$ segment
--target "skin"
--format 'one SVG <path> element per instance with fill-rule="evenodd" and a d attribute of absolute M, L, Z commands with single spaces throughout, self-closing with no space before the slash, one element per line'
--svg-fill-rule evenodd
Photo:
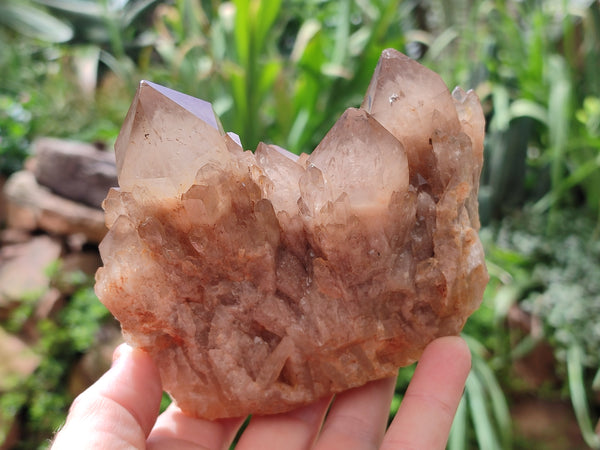
<path fill-rule="evenodd" d="M 389 450 L 444 449 L 471 364 L 470 353 L 465 342 L 459 337 L 444 337 L 432 342 L 423 353 L 399 410 L 390 427 L 386 430 L 389 408 L 396 380 L 392 378 L 379 380 L 341 394 L 283 414 L 253 417 L 235 449 L 314 449 L 319 450 L 376 449 Z M 210 421 L 188 417 L 172 404 L 162 415 L 158 416 L 162 390 L 158 371 L 147 353 L 122 344 L 115 350 L 113 367 L 93 385 L 76 399 L 72 405 L 65 425 L 55 438 L 52 449 L 57 450 L 76 448 L 81 449 L 228 449 L 244 418 Z"/>

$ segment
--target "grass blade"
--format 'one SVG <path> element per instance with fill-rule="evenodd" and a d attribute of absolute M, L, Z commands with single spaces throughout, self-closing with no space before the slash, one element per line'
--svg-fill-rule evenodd
<path fill-rule="evenodd" d="M 0 22 L 21 34 L 43 40 L 47 42 L 57 43 L 69 41 L 73 36 L 73 30 L 71 26 L 49 14 L 43 10 L 27 4 L 19 4 L 15 2 L 4 2 L 0 4 Z"/>
<path fill-rule="evenodd" d="M 600 438 L 595 432 L 592 423 L 585 390 L 585 384 L 583 374 L 583 352 L 580 346 L 573 344 L 567 350 L 567 370 L 570 395 L 576 417 L 584 439 L 591 448 L 600 449 Z"/>
<path fill-rule="evenodd" d="M 450 450 L 467 450 L 467 423 L 468 423 L 466 394 L 463 394 L 455 415 L 450 432 L 447 449 Z"/>
<path fill-rule="evenodd" d="M 494 419 L 497 423 L 500 434 L 502 444 L 502 448 L 512 448 L 512 426 L 510 413 L 505 396 L 494 374 L 487 364 L 481 359 L 477 357 L 473 361 L 473 368 L 479 375 L 488 392 Z"/>
<path fill-rule="evenodd" d="M 475 434 L 478 442 L 479 448 L 489 450 L 500 450 L 500 445 L 486 407 L 486 399 L 484 390 L 482 384 L 475 371 L 472 370 L 467 379 L 465 388 L 466 388 L 468 402 L 474 427 Z"/>

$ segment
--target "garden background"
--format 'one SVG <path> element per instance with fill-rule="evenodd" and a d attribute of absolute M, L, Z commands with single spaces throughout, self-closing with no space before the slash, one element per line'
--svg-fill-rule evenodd
<path fill-rule="evenodd" d="M 600 448 L 600 438 L 595 429 L 600 411 L 600 4 L 591 0 L 460 0 L 456 1 L 342 0 L 239 0 L 231 2 L 197 0 L 0 0 L 0 184 L 22 169 L 36 139 L 47 136 L 87 142 L 110 151 L 140 79 L 147 79 L 211 101 L 225 128 L 239 134 L 246 149 L 266 138 L 295 152 L 310 152 L 347 106 L 359 106 L 382 49 L 394 47 L 441 74 L 449 87 L 474 88 L 482 102 L 487 122 L 484 169 L 480 191 L 481 232 L 491 279 L 481 308 L 470 318 L 463 333 L 473 353 L 473 366 L 448 444 L 449 449 L 555 449 Z M 0 289 L 0 358 L 0 440 L 5 448 L 45 448 L 54 430 L 62 423 L 72 398 L 97 372 L 82 369 L 93 354 L 101 360 L 111 342 L 113 320 L 93 294 L 93 271 L 73 270 L 62 256 L 43 268 L 44 289 L 10 298 Z M 0 202 L 0 279 L 11 258 L 10 250 L 42 231 L 14 231 L 8 223 L 5 200 Z M 401 369 L 391 414 L 396 411 L 413 368 Z M 95 252 L 94 243 L 63 235 L 61 245 Z M 11 366 L 10 349 L 17 346 L 30 364 Z M 40 316 L 40 301 L 58 291 L 51 308 Z"/>

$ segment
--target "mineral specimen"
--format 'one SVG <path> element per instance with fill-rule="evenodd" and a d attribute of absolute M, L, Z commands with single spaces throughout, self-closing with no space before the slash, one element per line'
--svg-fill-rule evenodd
<path fill-rule="evenodd" d="M 280 412 L 397 372 L 397 367 L 414 362 L 433 338 L 459 333 L 469 315 L 478 307 L 488 278 L 478 234 L 477 190 L 482 163 L 484 119 L 476 94 L 457 89 L 451 95 L 439 76 L 394 50 L 384 50 L 361 109 L 348 109 L 310 156 L 296 156 L 274 145 L 260 144 L 255 153 L 243 151 L 236 136 L 224 133 L 209 104 L 143 80 L 115 145 L 120 189 L 111 189 L 104 203 L 109 232 L 100 247 L 104 265 L 97 273 L 96 294 L 120 321 L 126 341 L 147 351 L 157 362 L 164 386 L 185 413 L 208 419 Z"/>

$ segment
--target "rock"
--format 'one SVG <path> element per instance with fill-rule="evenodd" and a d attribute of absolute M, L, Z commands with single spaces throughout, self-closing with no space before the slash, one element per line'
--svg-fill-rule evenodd
<path fill-rule="evenodd" d="M 89 280 L 93 277 L 94 274 L 101 265 L 101 261 L 97 251 L 80 251 L 66 254 L 61 260 L 61 265 L 60 270 L 54 280 L 54 285 L 64 297 L 68 297 Z"/>
<path fill-rule="evenodd" d="M 39 364 L 40 358 L 27 344 L 17 337 L 8 333 L 0 326 L 0 360 L 3 362 L 0 365 L 0 392 L 6 392 L 14 388 L 26 378 L 33 373 Z"/>
<path fill-rule="evenodd" d="M 585 444 L 571 404 L 568 400 L 545 398 L 538 391 L 528 395 L 511 395 L 510 412 L 515 436 L 522 442 L 525 448 L 535 448 L 547 450 L 587 450 L 591 448 Z"/>
<path fill-rule="evenodd" d="M 527 335 L 531 340 L 532 346 L 526 353 L 514 357 L 511 365 L 512 375 L 520 381 L 520 392 L 527 392 L 536 393 L 545 387 L 556 387 L 560 386 L 561 381 L 556 369 L 557 365 L 554 348 L 544 338 L 544 327 L 540 318 L 523 310 L 517 303 L 508 308 L 507 323 L 512 342 L 510 346 L 516 346 L 518 341 Z"/>
<path fill-rule="evenodd" d="M 31 238 L 31 233 L 26 230 L 21 229 L 7 228 L 9 229 L 0 230 L 0 247 L 8 245 L 23 243 L 28 242 Z"/>
<path fill-rule="evenodd" d="M 51 288 L 44 293 L 38 301 L 33 315 L 34 321 L 34 326 L 32 330 L 27 330 L 28 334 L 34 336 L 38 336 L 37 323 L 40 321 L 48 318 L 59 311 L 64 305 L 64 298 L 59 289 Z"/>
<path fill-rule="evenodd" d="M 99 243 L 107 231 L 104 221 L 104 216 L 101 210 L 77 203 L 54 194 L 48 189 L 39 185 L 36 181 L 34 174 L 28 171 L 22 171 L 13 174 L 7 181 L 4 190 L 7 202 L 7 215 L 8 226 L 16 229 L 31 230 L 41 229 L 53 234 L 66 236 L 79 233 L 83 234 L 89 242 Z"/>
<path fill-rule="evenodd" d="M 393 50 L 384 51 L 362 109 L 348 109 L 311 155 L 294 156 L 276 146 L 260 145 L 255 154 L 243 151 L 234 139 L 223 132 L 208 104 L 147 82 L 141 83 L 116 145 L 120 190 L 112 189 L 104 203 L 109 232 L 99 248 L 105 265 L 96 274 L 98 296 L 120 322 L 126 341 L 147 351 L 156 360 L 164 386 L 186 414 L 210 419 L 282 412 L 375 379 L 394 375 L 398 367 L 415 361 L 429 342 L 440 336 L 458 334 L 470 314 L 479 306 L 488 277 L 481 244 L 478 238 L 477 193 L 483 154 L 483 116 L 475 95 L 458 90 L 452 96 L 437 75 Z"/>
<path fill-rule="evenodd" d="M 65 273 L 68 276 L 74 273 L 80 273 L 89 276 L 93 276 L 97 270 L 102 264 L 99 254 L 96 250 L 86 250 L 64 255 L 62 269 Z"/>
<path fill-rule="evenodd" d="M 99 208 L 109 189 L 117 185 L 116 167 L 114 154 L 98 150 L 95 146 L 80 142 L 49 138 L 39 138 L 33 144 L 35 159 L 35 175 L 39 184 L 47 187 L 53 192 L 60 196 L 92 207 Z"/>
<path fill-rule="evenodd" d="M 16 388 L 34 372 L 39 365 L 40 361 L 40 357 L 21 339 L 13 335 L 8 333 L 1 327 L 0 328 L 0 370 L 0 396 L 3 396 Z M 12 449 L 19 445 L 20 429 L 20 418 L 18 412 L 20 410 L 25 399 L 24 398 L 10 403 L 4 402 L 3 409 L 0 414 L 0 449 Z M 12 415 L 11 410 L 15 412 Z"/>
<path fill-rule="evenodd" d="M 29 242 L 2 247 L 0 254 L 0 309 L 7 309 L 23 299 L 36 299 L 42 296 L 49 287 L 50 281 L 47 272 L 48 267 L 61 256 L 61 244 L 48 236 L 33 237 Z"/>

